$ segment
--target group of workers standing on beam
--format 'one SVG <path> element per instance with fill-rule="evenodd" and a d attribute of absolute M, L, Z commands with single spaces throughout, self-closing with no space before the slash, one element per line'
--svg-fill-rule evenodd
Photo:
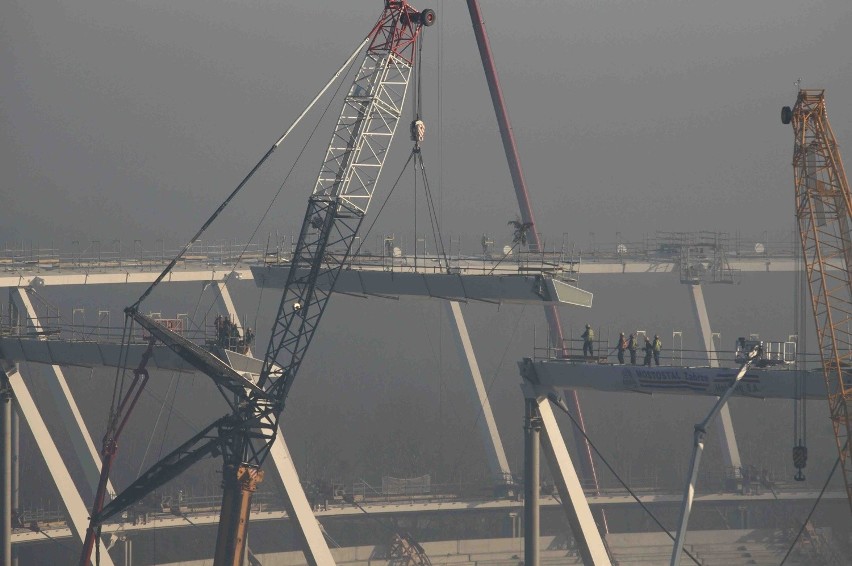
<path fill-rule="evenodd" d="M 616 349 L 619 364 L 625 364 L 625 352 L 629 352 L 630 364 L 637 365 L 637 353 L 639 349 L 639 343 L 635 333 L 631 333 L 628 339 L 622 331 L 620 332 Z M 657 334 L 655 334 L 652 341 L 644 335 L 644 344 L 642 347 L 644 354 L 643 366 L 651 366 L 653 361 L 658 367 L 660 364 L 660 356 L 662 348 L 662 342 Z M 593 329 L 590 324 L 586 324 L 584 333 L 580 336 L 583 340 L 583 360 L 594 359 L 594 350 L 595 334 Z"/>

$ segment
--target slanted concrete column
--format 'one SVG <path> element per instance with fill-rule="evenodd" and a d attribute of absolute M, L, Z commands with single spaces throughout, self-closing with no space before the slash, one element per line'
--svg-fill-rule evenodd
<path fill-rule="evenodd" d="M 469 385 L 468 389 L 475 408 L 481 416 L 477 421 L 477 425 L 486 453 L 489 468 L 496 486 L 509 486 L 512 482 L 511 473 L 484 383 L 462 312 L 460 304 L 456 301 L 445 301 L 446 307 L 451 319 L 451 326 L 458 349 L 466 370 L 466 381 Z"/>
<path fill-rule="evenodd" d="M 56 365 L 50 365 L 48 371 L 53 375 L 44 381 L 50 393 L 55 405 L 57 414 L 69 436 L 92 494 L 96 492 L 100 476 L 101 461 L 100 454 L 94 443 L 71 392 L 64 374 L 60 366 Z M 31 331 L 40 332 L 44 330 L 26 288 L 15 288 L 12 293 L 17 306 L 27 319 L 27 326 Z M 116 493 L 110 481 L 107 487 L 107 493 L 110 497 Z"/>
<path fill-rule="evenodd" d="M 720 443 L 725 464 L 730 469 L 740 469 L 741 461 L 729 407 L 726 403 L 722 408 L 714 424 L 715 430 Z M 714 368 L 719 367 L 718 356 L 712 338 L 712 333 L 702 288 L 700 284 L 688 285 L 693 306 L 693 310 L 700 330 L 710 366 Z"/>
<path fill-rule="evenodd" d="M 53 440 L 28 388 L 17 368 L 13 366 L 9 367 L 0 359 L 0 371 L 8 380 L 20 408 L 21 413 L 37 441 L 37 445 L 42 455 L 68 515 L 70 527 L 82 544 L 88 525 L 89 513 Z M 106 549 L 101 546 L 101 566 L 114 566 Z M 98 544 L 103 544 L 99 539 Z"/>

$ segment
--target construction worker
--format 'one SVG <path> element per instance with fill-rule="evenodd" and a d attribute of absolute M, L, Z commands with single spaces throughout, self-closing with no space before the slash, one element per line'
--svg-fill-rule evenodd
<path fill-rule="evenodd" d="M 628 346 L 628 342 L 623 332 L 621 332 L 619 336 L 617 347 L 617 354 L 618 360 L 620 364 L 624 364 L 624 353 Z"/>
<path fill-rule="evenodd" d="M 659 336 L 655 334 L 653 344 L 653 355 L 656 365 L 658 366 L 660 365 L 659 360 L 662 344 Z"/>
<path fill-rule="evenodd" d="M 644 346 L 643 348 L 645 353 L 643 366 L 651 366 L 651 361 L 653 353 L 653 346 L 647 336 L 644 339 Z"/>
<path fill-rule="evenodd" d="M 630 362 L 632 365 L 636 365 L 636 358 L 638 347 L 638 342 L 636 338 L 634 333 L 631 333 L 629 337 L 628 344 L 627 348 L 630 354 Z"/>
<path fill-rule="evenodd" d="M 583 354 L 584 358 L 589 357 L 593 357 L 593 344 L 595 336 L 592 328 L 590 324 L 586 324 L 585 331 L 581 336 L 584 340 L 583 345 Z"/>

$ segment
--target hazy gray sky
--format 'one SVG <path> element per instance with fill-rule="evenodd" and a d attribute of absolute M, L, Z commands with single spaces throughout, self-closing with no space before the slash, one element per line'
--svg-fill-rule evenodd
<path fill-rule="evenodd" d="M 780 107 L 795 100 L 794 80 L 801 77 L 805 86 L 827 88 L 830 117 L 844 151 L 852 139 L 852 4 L 845 0 L 653 1 L 584 0 L 482 3 L 541 231 L 555 241 L 566 231 L 571 239 L 586 243 L 592 230 L 599 241 L 615 241 L 615 231 L 634 239 L 658 229 L 716 229 L 753 234 L 792 227 L 791 131 L 779 122 Z M 0 157 L 4 178 L 0 241 L 18 239 L 70 247 L 70 240 L 184 241 L 281 133 L 372 26 L 382 2 L 187 0 L 181 2 L 106 0 L 11 2 L 0 6 Z M 423 70 L 427 140 L 424 152 L 434 189 L 441 195 L 445 232 L 465 237 L 464 247 L 474 252 L 482 230 L 509 239 L 506 221 L 515 215 L 516 206 L 464 2 L 418 3 L 438 9 L 441 25 L 427 30 Z M 249 188 L 211 236 L 247 239 L 309 131 L 306 126 Z M 296 232 L 331 127 L 323 123 L 263 231 Z M 410 232 L 413 217 L 411 177 L 407 175 L 377 226 L 380 231 Z M 383 199 L 411 144 L 402 136 L 388 162 L 379 193 Z M 328 112 L 336 117 L 338 102 Z"/>
<path fill-rule="evenodd" d="M 657 230 L 715 229 L 751 234 L 792 229 L 792 130 L 780 124 L 780 106 L 794 103 L 797 77 L 807 87 L 828 88 L 829 115 L 848 162 L 852 156 L 852 3 L 847 0 L 590 0 L 531 2 L 482 1 L 539 226 L 550 239 L 614 241 L 616 231 L 633 240 Z M 71 241 L 156 240 L 185 241 L 284 130 L 371 28 L 381 9 L 382 1 L 186 0 L 8 0 L 0 5 L 0 165 L 3 174 L 0 241 L 23 240 L 70 249 Z M 382 467 L 392 451 L 405 442 L 436 452 L 440 479 L 484 465 L 459 375 L 459 365 L 440 302 L 395 302 L 335 297 L 285 414 L 294 456 L 309 474 L 363 472 L 365 451 Z M 425 157 L 447 232 L 465 237 L 465 250 L 476 251 L 483 230 L 510 239 L 506 221 L 515 216 L 516 205 L 466 9 L 461 0 L 416 3 L 437 9 L 440 23 L 426 32 L 424 57 Z M 707 412 L 707 400 L 583 394 L 587 423 L 606 453 L 625 463 L 687 462 L 693 423 Z M 514 469 L 520 469 L 522 413 L 515 362 L 532 351 L 532 325 L 544 328 L 540 309 L 471 304 L 465 309 Z M 670 340 L 672 330 L 683 330 L 687 348 L 699 344 L 685 289 L 671 276 L 583 278 L 580 284 L 596 293 L 595 310 L 563 312 L 566 328 L 589 321 L 607 330 L 646 328 Z M 707 290 L 712 322 L 728 348 L 735 336 L 752 332 L 777 340 L 792 332 L 792 276 L 751 275 L 740 285 Z M 790 460 L 790 404 L 736 400 L 732 404 L 745 460 L 782 466 Z M 211 232 L 214 237 L 247 238 L 311 130 L 309 119 Z M 327 116 L 264 228 L 295 233 L 332 128 Z M 116 313 L 142 290 L 122 288 L 109 298 L 98 289 L 51 289 L 50 298 L 63 306 L 110 307 Z M 264 342 L 278 298 L 236 283 L 237 303 Z M 813 410 L 812 480 L 818 483 L 835 456 L 823 402 Z M 413 188 L 407 175 L 376 229 L 411 234 Z M 198 427 L 222 412 L 196 402 L 212 389 L 200 378 L 183 380 L 177 402 Z M 96 437 L 104 424 L 103 383 L 97 376 L 74 383 Z M 169 315 L 190 310 L 199 294 L 196 286 L 162 293 L 150 307 Z M 384 198 L 411 145 L 403 134 L 388 160 L 378 198 Z M 192 427 L 176 418 L 168 433 L 172 444 L 186 437 Z M 120 473 L 126 482 L 141 462 L 138 448 Z M 168 395 L 166 378 L 150 386 L 162 397 Z M 145 397 L 145 409 L 153 414 L 162 405 Z M 709 455 L 707 467 L 718 466 L 718 454 Z"/>

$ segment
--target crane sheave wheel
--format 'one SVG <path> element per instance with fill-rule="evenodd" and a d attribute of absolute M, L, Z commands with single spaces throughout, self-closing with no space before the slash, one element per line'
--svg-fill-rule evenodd
<path fill-rule="evenodd" d="M 785 106 L 782 108 L 781 117 L 782 123 L 786 125 L 791 123 L 792 117 L 792 111 L 789 106 Z"/>
<path fill-rule="evenodd" d="M 425 9 L 421 12 L 420 17 L 422 25 L 427 27 L 431 26 L 435 23 L 436 17 L 435 11 L 431 9 Z"/>

